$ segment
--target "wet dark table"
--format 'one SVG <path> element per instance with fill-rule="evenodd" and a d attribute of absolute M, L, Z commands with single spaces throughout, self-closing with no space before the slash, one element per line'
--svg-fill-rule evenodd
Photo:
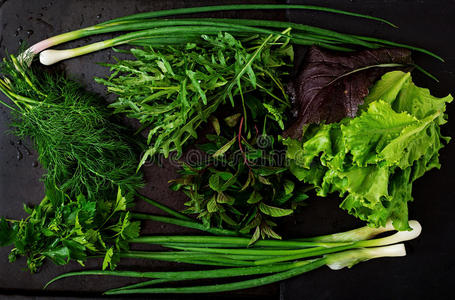
<path fill-rule="evenodd" d="M 279 284 L 230 294 L 216 295 L 221 299 L 241 298 L 246 299 L 406 299 L 451 298 L 455 247 L 454 237 L 455 225 L 452 215 L 455 210 L 454 176 L 455 160 L 451 155 L 455 152 L 455 143 L 451 143 L 441 151 L 441 170 L 432 170 L 414 184 L 414 202 L 409 205 L 411 218 L 419 220 L 423 227 L 423 234 L 416 240 L 406 243 L 408 254 L 405 258 L 380 259 L 357 265 L 351 270 L 333 271 L 323 268 Z M 455 90 L 455 49 L 453 39 L 455 32 L 455 0 L 417 0 L 370 0 L 292 1 L 288 3 L 314 4 L 355 11 L 385 18 L 401 27 L 396 29 L 377 23 L 352 18 L 313 12 L 223 12 L 211 15 L 221 17 L 248 17 L 289 20 L 351 33 L 381 37 L 427 48 L 436 52 L 447 60 L 444 64 L 422 54 L 413 55 L 416 62 L 440 79 L 438 84 L 416 72 L 414 78 L 418 85 L 430 88 L 434 95 L 443 96 Z M 45 0 L 0 0 L 0 44 L 2 57 L 7 50 L 13 54 L 22 41 L 36 42 L 46 37 L 124 15 L 143 11 L 205 5 L 210 1 L 177 1 L 65 0 L 55 1 Z M 36 162 L 37 155 L 28 141 L 21 141 L 7 133 L 10 119 L 8 110 L 0 105 L 0 215 L 17 218 L 25 216 L 22 207 L 23 203 L 38 204 L 44 194 L 40 179 L 42 172 Z M 79 278 L 57 282 L 48 291 L 42 291 L 42 285 L 55 275 L 80 268 L 76 263 L 58 267 L 51 263 L 45 264 L 40 273 L 33 275 L 23 270 L 26 263 L 22 260 L 10 265 L 7 260 L 8 248 L 0 248 L 0 298 L 20 299 L 24 297 L 61 298 L 97 297 L 102 290 L 129 282 L 112 278 Z M 339 198 L 314 199 L 298 214 L 283 221 L 280 228 L 284 236 L 291 237 L 329 233 L 353 228 L 362 224 L 338 209 Z M 102 87 L 95 84 L 91 78 L 106 75 L 106 69 L 94 63 L 111 60 L 112 51 L 105 51 L 65 62 L 60 66 L 94 92 L 105 93 Z M 150 167 L 144 170 L 149 183 L 145 189 L 148 195 L 176 208 L 181 208 L 185 197 L 167 190 L 167 181 L 176 176 L 176 170 L 165 163 L 163 167 Z M 184 233 L 181 229 L 168 225 L 148 223 L 145 229 L 147 233 Z M 140 269 L 164 270 L 168 264 L 140 261 Z M 154 297 L 148 299 L 208 299 L 214 296 Z M 455 123 L 452 119 L 443 129 L 444 135 L 455 136 Z M 68 46 L 78 46 L 95 39 L 89 38 L 74 42 Z M 455 115 L 455 104 L 448 106 L 449 120 Z M 138 203 L 137 210 L 154 211 L 142 203 Z M 96 268 L 100 261 L 92 261 L 86 267 Z M 266 3 L 285 3 L 285 1 L 248 1 Z M 216 3 L 241 3 L 246 1 L 216 1 Z M 121 267 L 133 263 L 126 260 Z"/>

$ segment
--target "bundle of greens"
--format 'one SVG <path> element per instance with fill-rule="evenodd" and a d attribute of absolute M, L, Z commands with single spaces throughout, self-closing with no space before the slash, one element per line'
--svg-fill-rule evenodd
<path fill-rule="evenodd" d="M 52 74 L 36 69 L 22 66 L 12 54 L 8 59 L 4 59 L 2 70 L 3 77 L 0 81 L 0 90 L 11 100 L 12 105 L 2 101 L 1 103 L 10 108 L 13 115 L 13 133 L 22 138 L 30 138 L 39 155 L 38 159 L 45 170 L 44 177 L 46 196 L 40 204 L 33 208 L 25 207 L 26 211 L 30 216 L 22 220 L 2 219 L 0 227 L 0 246 L 15 244 L 10 256 L 10 261 L 14 261 L 18 256 L 26 256 L 28 268 L 33 272 L 37 271 L 47 257 L 58 264 L 64 264 L 71 260 L 76 260 L 82 263 L 89 254 L 103 254 L 113 251 L 112 247 L 124 250 L 127 244 L 122 242 L 138 235 L 139 229 L 139 222 L 130 223 L 128 213 L 124 213 L 131 202 L 131 195 L 127 197 L 120 192 L 129 193 L 142 185 L 141 175 L 134 172 L 138 157 L 125 128 L 110 121 L 110 113 L 103 105 L 100 98 L 84 90 L 75 82 L 67 78 L 62 74 Z M 114 195 L 119 190 L 116 200 Z"/>
<path fill-rule="evenodd" d="M 27 49 L 21 57 L 30 64 L 34 56 L 42 51 L 40 58 L 41 63 L 48 65 L 67 59 L 123 44 L 147 46 L 157 46 L 165 44 L 183 44 L 199 39 L 201 35 L 216 35 L 220 32 L 228 32 L 234 35 L 260 35 L 264 37 L 271 35 L 280 35 L 282 30 L 289 28 L 296 32 L 291 36 L 291 43 L 301 45 L 317 45 L 324 48 L 342 51 L 351 51 L 358 47 L 363 47 L 373 49 L 392 46 L 405 48 L 425 53 L 443 61 L 441 57 L 425 49 L 375 38 L 345 34 L 334 31 L 307 25 L 269 20 L 200 18 L 186 19 L 159 19 L 163 17 L 199 13 L 234 10 L 255 10 L 298 9 L 320 11 L 341 14 L 378 21 L 396 27 L 395 25 L 383 19 L 357 13 L 317 6 L 278 4 L 239 4 L 233 5 L 207 6 L 146 12 L 113 19 L 109 21 L 52 37 L 42 41 Z M 130 32 L 111 39 L 73 49 L 63 50 L 44 50 L 69 41 L 104 33 L 121 32 Z"/>
<path fill-rule="evenodd" d="M 116 191 L 118 186 L 125 190 L 132 190 L 141 186 L 141 176 L 134 171 L 137 163 L 137 155 L 125 128 L 114 123 L 110 119 L 110 112 L 104 106 L 101 98 L 81 88 L 76 82 L 66 78 L 63 74 L 51 73 L 21 65 L 13 55 L 4 60 L 1 70 L 4 77 L 0 81 L 0 89 L 12 102 L 13 106 L 1 101 L 12 110 L 14 134 L 22 138 L 30 138 L 39 155 L 39 162 L 46 171 L 44 177 L 47 186 L 56 186 L 71 197 L 76 197 L 82 194 L 91 199 L 97 197 L 110 196 Z"/>
<path fill-rule="evenodd" d="M 374 49 L 392 46 L 398 46 L 422 52 L 441 60 L 442 58 L 424 49 L 369 37 L 351 35 L 311 26 L 286 22 L 264 20 L 203 18 L 170 20 L 158 18 L 174 15 L 230 10 L 257 9 L 301 9 L 322 11 L 342 14 L 375 20 L 394 26 L 385 20 L 355 13 L 315 6 L 297 5 L 245 5 L 210 6 L 142 13 L 115 19 L 93 26 L 62 34 L 42 41 L 29 48 L 22 57 L 25 61 L 41 52 L 40 61 L 44 64 L 49 65 L 62 60 L 123 44 L 146 47 L 131 51 L 137 61 L 125 61 L 110 66 L 114 72 L 110 80 L 100 81 L 109 86 L 110 90 L 121 95 L 116 107 L 117 111 L 139 119 L 149 130 L 148 143 L 154 142 L 143 156 L 139 166 L 143 165 L 146 160 L 158 153 L 168 156 L 169 152 L 176 151 L 180 155 L 185 142 L 196 135 L 196 128 L 207 119 L 226 98 L 230 98 L 232 104 L 235 95 L 241 95 L 250 90 L 263 87 L 264 91 L 270 90 L 270 78 L 263 70 L 273 69 L 277 67 L 272 59 L 263 62 L 269 56 L 274 57 L 268 53 L 276 41 L 286 44 L 315 45 L 332 50 L 351 51 L 359 47 Z M 111 39 L 73 49 L 63 50 L 44 50 L 59 44 L 89 36 L 109 32 L 125 32 L 129 32 Z M 210 49 L 201 53 L 201 48 L 185 49 L 185 45 L 201 42 Z M 169 44 L 177 46 L 158 51 L 156 49 Z M 221 58 L 217 51 L 225 49 L 226 53 Z M 121 72 L 131 73 L 132 76 L 126 76 Z M 170 62 L 179 64 L 171 67 Z M 174 75 L 180 81 L 172 80 Z M 169 103 L 176 99 L 174 106 Z M 149 69 L 144 64 L 154 66 Z M 182 90 L 178 95 L 175 90 Z"/>
<path fill-rule="evenodd" d="M 46 196 L 39 205 L 32 208 L 24 207 L 29 216 L 21 220 L 12 220 L 0 219 L 0 246 L 15 245 L 9 256 L 9 261 L 14 262 L 18 256 L 25 256 L 27 260 L 27 266 L 31 272 L 37 272 L 47 258 L 59 265 L 67 264 L 71 260 L 78 261 L 82 266 L 89 256 L 101 255 L 105 257 L 103 267 L 109 266 L 113 268 L 119 259 L 118 252 L 128 250 L 128 240 L 139 237 L 140 224 L 137 220 L 133 222 L 127 209 L 131 208 L 133 198 L 131 193 L 125 194 L 119 189 L 116 197 L 106 198 L 88 199 L 82 195 L 72 199 L 54 186 L 46 186 Z"/>
<path fill-rule="evenodd" d="M 242 135 L 242 127 L 238 128 L 234 122 L 235 131 L 228 127 L 223 129 L 221 135 L 205 135 L 209 142 L 198 146 L 205 154 L 206 159 L 191 165 L 182 163 L 181 177 L 172 181 L 171 189 L 183 191 L 190 199 L 184 204 L 189 207 L 185 212 L 191 214 L 195 214 L 207 227 L 222 228 L 231 228 L 243 234 L 253 233 L 250 243 L 254 243 L 259 237 L 282 238 L 271 228 L 277 225 L 273 219 L 289 215 L 308 197 L 305 193 L 308 187 L 299 185 L 284 165 L 284 158 L 283 151 L 275 146 L 274 135 L 256 135 L 248 139 Z M 255 107 L 260 107 L 260 102 L 249 99 L 247 103 Z M 268 112 L 264 109 L 256 111 L 251 110 L 259 115 Z M 231 122 L 236 115 L 226 118 Z M 273 131 L 277 131 L 277 126 L 271 126 Z M 224 136 L 234 136 L 229 140 Z"/>
<path fill-rule="evenodd" d="M 179 250 L 163 252 L 149 251 L 131 251 L 120 255 L 124 257 L 128 257 L 160 260 L 221 267 L 217 269 L 165 272 L 150 272 L 99 270 L 93 270 L 67 273 L 60 275 L 48 282 L 47 286 L 60 279 L 74 276 L 89 275 L 119 276 L 124 277 L 148 279 L 137 283 L 109 290 L 104 294 L 185 293 L 211 293 L 238 290 L 265 285 L 287 279 L 310 271 L 326 265 L 334 270 L 350 267 L 360 262 L 380 257 L 394 257 L 407 255 L 404 246 L 401 242 L 411 240 L 419 236 L 422 226 L 416 221 L 410 221 L 411 231 L 404 231 L 380 238 L 372 238 L 377 235 L 392 231 L 393 227 L 389 224 L 385 227 L 378 228 L 364 227 L 345 232 L 311 238 L 279 241 L 273 240 L 258 241 L 251 246 L 249 238 L 237 237 L 195 236 L 146 236 L 133 239 L 133 242 L 156 245 Z M 196 285 L 182 286 L 165 286 L 173 283 L 190 280 L 196 281 Z M 202 279 L 223 279 L 220 283 L 209 285 L 200 285 Z M 250 279 L 234 281 L 230 278 L 249 276 Z M 154 285 L 165 285 L 162 287 L 149 287 Z"/>
<path fill-rule="evenodd" d="M 269 115 L 283 126 L 283 112 L 289 104 L 281 79 L 287 75 L 293 58 L 292 46 L 288 45 L 288 38 L 279 36 L 255 37 L 239 40 L 227 33 L 220 33 L 216 37 L 202 36 L 202 42 L 176 46 L 135 48 L 129 51 L 136 59 L 119 61 L 115 64 L 108 64 L 113 74 L 107 79 L 97 79 L 97 81 L 106 85 L 109 91 L 120 96 L 110 106 L 118 113 L 124 113 L 129 117 L 138 119 L 149 131 L 147 140 L 150 146 L 142 158 L 141 165 L 150 157 L 160 153 L 167 157 L 171 151 L 177 151 L 177 155 L 181 155 L 183 146 L 189 139 L 198 137 L 196 131 L 203 122 L 207 122 L 209 118 L 228 98 L 232 106 L 242 106 L 245 130 L 252 130 L 248 127 L 247 106 L 249 95 L 252 91 L 265 100 L 258 106 L 269 110 Z"/>
<path fill-rule="evenodd" d="M 340 207 L 373 226 L 382 226 L 390 219 L 395 227 L 399 230 L 409 230 L 407 202 L 412 200 L 412 183 L 430 169 L 439 167 L 438 152 L 449 139 L 440 135 L 440 125 L 446 124 L 445 115 L 446 104 L 454 99 L 449 95 L 443 98 L 431 97 L 429 90 L 417 87 L 413 84 L 410 74 L 399 71 L 386 73 L 373 87 L 357 117 L 344 119 L 338 123 L 313 125 L 307 127 L 301 140 L 288 138 L 282 142 L 288 147 L 287 152 L 291 172 L 300 180 L 315 186 L 319 196 L 325 196 L 329 193 L 336 192 L 345 197 Z"/>

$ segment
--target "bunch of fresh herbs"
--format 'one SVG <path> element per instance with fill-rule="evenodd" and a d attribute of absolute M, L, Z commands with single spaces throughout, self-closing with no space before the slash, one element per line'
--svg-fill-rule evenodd
<path fill-rule="evenodd" d="M 261 237 L 282 238 L 272 229 L 276 224 L 274 218 L 290 215 L 307 197 L 306 192 L 307 188 L 298 183 L 286 167 L 284 153 L 277 145 L 274 135 L 258 132 L 249 138 L 242 136 L 242 119 L 238 120 L 239 114 L 226 117 L 229 125 L 222 126 L 221 135 L 209 134 L 205 136 L 208 142 L 197 146 L 204 152 L 199 156 L 205 158 L 196 164 L 182 164 L 181 177 L 172 181 L 171 190 L 181 190 L 191 199 L 184 204 L 189 207 L 185 212 L 196 215 L 208 227 L 230 228 L 244 234 L 253 233 L 251 244 Z M 261 103 L 255 97 L 248 100 L 249 106 L 254 106 L 255 99 L 259 108 Z M 261 118 L 268 112 L 263 107 L 262 111 L 253 111 Z M 276 132 L 278 127 L 274 122 L 270 122 L 270 130 L 274 128 Z"/>
<path fill-rule="evenodd" d="M 14 262 L 17 257 L 23 256 L 27 257 L 27 266 L 31 272 L 36 272 L 47 258 L 59 265 L 67 264 L 71 259 L 77 261 L 82 265 L 89 256 L 104 256 L 103 268 L 109 266 L 113 268 L 119 259 L 118 252 L 128 250 L 128 240 L 139 236 L 140 225 L 138 221 L 131 222 L 129 212 L 125 211 L 131 207 L 133 198 L 131 193 L 125 194 L 119 189 L 116 197 L 106 198 L 89 199 L 82 195 L 73 198 L 64 193 L 56 187 L 47 185 L 45 197 L 40 204 L 32 208 L 24 206 L 25 210 L 29 215 L 26 219 L 18 220 L 0 219 L 0 246 L 15 245 L 9 256 L 10 262 Z"/>
<path fill-rule="evenodd" d="M 101 98 L 81 88 L 79 84 L 60 73 L 56 72 L 51 73 L 38 69 L 26 67 L 19 63 L 13 55 L 4 60 L 1 71 L 4 77 L 0 81 L 0 90 L 11 99 L 12 105 L 1 102 L 11 108 L 13 116 L 13 133 L 22 138 L 30 138 L 39 155 L 39 161 L 45 170 L 44 180 L 48 186 L 56 186 L 71 197 L 76 197 L 82 194 L 90 198 L 113 194 L 119 186 L 126 190 L 133 190 L 141 185 L 141 175 L 136 173 L 137 156 L 133 140 L 129 138 L 125 128 L 111 121 L 110 112 L 105 106 Z"/>
<path fill-rule="evenodd" d="M 186 142 L 197 137 L 196 130 L 223 104 L 228 100 L 233 107 L 242 106 L 245 128 L 250 121 L 246 114 L 246 97 L 252 92 L 260 92 L 266 101 L 264 105 L 269 111 L 271 116 L 282 125 L 282 113 L 289 103 L 280 78 L 286 75 L 293 58 L 293 50 L 286 37 L 272 35 L 265 37 L 252 36 L 238 40 L 228 33 L 221 33 L 214 37 L 203 35 L 201 43 L 191 43 L 181 46 L 149 47 L 131 49 L 130 53 L 134 55 L 135 60 L 120 60 L 114 64 L 108 64 L 113 74 L 107 79 L 98 79 L 97 81 L 106 85 L 109 91 L 119 96 L 111 106 L 118 113 L 124 113 L 129 117 L 138 119 L 145 128 L 149 129 L 147 141 L 150 146 L 142 157 L 141 166 L 148 158 L 163 153 L 166 158 L 172 150 L 180 156 Z"/>

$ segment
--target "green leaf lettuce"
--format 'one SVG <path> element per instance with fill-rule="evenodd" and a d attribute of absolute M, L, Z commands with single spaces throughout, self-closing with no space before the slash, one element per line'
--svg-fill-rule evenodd
<path fill-rule="evenodd" d="M 449 139 L 441 135 L 439 126 L 446 123 L 445 105 L 453 100 L 452 95 L 442 98 L 433 97 L 428 90 L 415 86 L 409 73 L 394 71 L 386 74 L 373 87 L 357 117 L 344 119 L 338 123 L 313 125 L 307 127 L 301 141 L 289 138 L 283 141 L 287 147 L 287 155 L 291 172 L 300 180 L 315 186 L 319 197 L 336 192 L 345 199 L 339 206 L 351 214 L 367 222 L 373 226 L 383 226 L 390 218 L 397 230 L 409 230 L 408 219 L 407 202 L 412 200 L 412 183 L 430 169 L 439 167 L 438 152 Z"/>

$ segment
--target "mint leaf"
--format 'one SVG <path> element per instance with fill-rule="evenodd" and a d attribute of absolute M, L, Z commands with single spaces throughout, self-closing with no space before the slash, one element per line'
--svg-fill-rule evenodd
<path fill-rule="evenodd" d="M 262 202 L 259 205 L 259 209 L 265 214 L 274 217 L 280 217 L 289 215 L 293 213 L 293 210 L 289 209 L 285 209 L 276 207 L 270 206 Z"/>

